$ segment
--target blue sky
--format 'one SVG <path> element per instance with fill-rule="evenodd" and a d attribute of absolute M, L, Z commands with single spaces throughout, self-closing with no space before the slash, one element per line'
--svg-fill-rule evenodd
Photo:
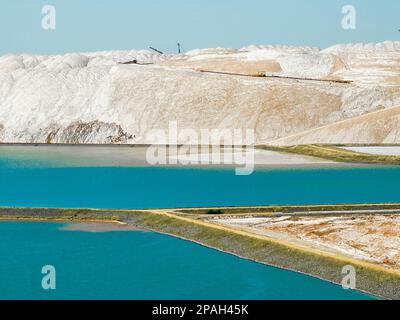
<path fill-rule="evenodd" d="M 121 49 L 133 49 L 146 48 L 151 45 L 167 52 L 176 52 L 176 42 L 181 42 L 186 50 L 205 47 L 240 47 L 252 44 L 284 44 L 326 47 L 336 43 L 353 42 L 374 42 L 400 39 L 400 0 L 273 0 L 146 0 L 142 1 L 128 0 L 0 0 L 0 54 L 14 52 L 47 53 L 52 54 L 56 53 Z M 41 28 L 42 6 L 47 4 L 56 6 L 57 30 L 47 31 Z M 342 7 L 348 4 L 355 6 L 357 13 L 357 30 L 345 30 L 341 29 Z"/>

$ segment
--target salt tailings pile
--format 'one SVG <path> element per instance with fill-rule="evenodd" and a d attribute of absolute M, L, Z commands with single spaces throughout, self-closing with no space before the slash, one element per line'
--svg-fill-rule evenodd
<path fill-rule="evenodd" d="M 240 49 L 197 49 L 182 55 L 163 55 L 146 51 L 118 51 L 72 54 L 56 56 L 15 55 L 11 54 L 0 57 L 0 142 L 43 143 L 148 143 L 147 133 L 154 129 L 168 129 L 169 121 L 177 121 L 180 128 L 202 129 L 223 128 L 250 128 L 255 130 L 257 143 L 295 144 L 300 143 L 400 143 L 400 102 L 400 42 L 386 42 L 375 44 L 338 45 L 321 51 L 317 48 L 280 46 L 252 46 Z M 135 59 L 139 64 L 129 63 Z"/>

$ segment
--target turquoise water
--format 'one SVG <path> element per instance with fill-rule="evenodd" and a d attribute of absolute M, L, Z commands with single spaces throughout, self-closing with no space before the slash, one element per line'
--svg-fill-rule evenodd
<path fill-rule="evenodd" d="M 261 265 L 191 243 L 154 233 L 128 232 L 90 233 L 74 231 L 60 231 L 61 224 L 41 223 L 1 222 L 0 227 L 0 298 L 40 298 L 184 299 L 362 299 L 368 297 L 360 293 L 347 291 L 338 286 L 303 275 Z M 400 171 L 399 167 L 365 167 L 257 169 L 251 176 L 235 176 L 233 169 L 161 168 L 143 166 L 140 157 L 134 158 L 138 166 L 118 166 L 118 158 L 115 165 L 94 165 L 96 157 L 91 150 L 82 162 L 78 151 L 69 165 L 68 149 L 61 157 L 57 150 L 46 159 L 47 153 L 29 150 L 24 153 L 25 148 L 0 148 L 0 206 L 135 208 L 288 204 L 353 203 L 376 202 L 400 202 L 399 184 Z M 49 292 L 42 290 L 40 286 L 42 265 L 53 264 L 57 269 L 57 290 Z"/>
<path fill-rule="evenodd" d="M 358 292 L 344 290 L 339 286 L 300 274 L 262 265 L 192 243 L 166 236 L 148 232 L 118 232 L 96 233 L 60 230 L 65 224 L 40 222 L 0 222 L 0 299 L 368 299 L 368 296 Z M 53 265 L 56 269 L 56 290 L 46 291 L 41 288 L 42 275 L 41 270 L 44 265 Z"/>
<path fill-rule="evenodd" d="M 217 170 L 185 168 L 113 167 L 40 168 L 17 168 L 1 167 L 0 172 L 0 206 L 71 207 L 124 208 L 156 208 L 198 206 L 218 206 L 284 204 L 360 203 L 367 202 L 400 202 L 400 189 L 398 185 L 400 178 L 400 169 L 392 167 L 336 168 L 314 169 L 261 169 L 249 176 L 235 176 L 233 169 L 221 169 Z"/>
<path fill-rule="evenodd" d="M 288 204 L 371 203 L 376 202 L 400 202 L 400 190 L 397 185 L 400 180 L 400 167 L 365 167 L 285 168 L 266 169 L 258 168 L 251 176 L 236 176 L 233 168 L 224 168 L 214 169 L 182 167 L 148 167 L 145 161 L 146 148 L 113 147 L 17 146 L 0 146 L 0 206 L 76 207 L 119 208 L 156 208 L 202 206 L 226 206 L 249 205 Z"/>

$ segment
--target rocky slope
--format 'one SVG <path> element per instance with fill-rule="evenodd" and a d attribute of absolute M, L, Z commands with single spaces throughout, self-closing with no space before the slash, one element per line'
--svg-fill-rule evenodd
<path fill-rule="evenodd" d="M 250 128 L 255 130 L 257 143 L 295 144 L 325 141 L 331 143 L 400 143 L 397 112 L 375 113 L 380 110 L 400 106 L 400 42 L 386 42 L 377 44 L 339 45 L 321 51 L 316 48 L 281 46 L 255 46 L 239 49 L 203 49 L 191 51 L 183 55 L 162 55 L 146 51 L 123 51 L 71 54 L 57 56 L 7 55 L 0 57 L 0 142 L 41 143 L 149 143 L 148 133 L 153 129 L 168 129 L 169 121 L 177 121 L 179 128 L 190 128 L 195 130 L 219 128 L 239 129 Z"/>

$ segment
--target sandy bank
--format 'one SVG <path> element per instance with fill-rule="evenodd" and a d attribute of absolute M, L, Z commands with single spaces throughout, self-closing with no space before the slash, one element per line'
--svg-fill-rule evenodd
<path fill-rule="evenodd" d="M 398 235 L 400 231 L 400 218 L 398 214 L 352 215 L 341 216 L 333 215 L 309 217 L 302 216 L 260 217 L 250 217 L 219 219 L 211 220 L 216 223 L 277 239 L 291 243 L 372 263 L 400 272 L 400 239 Z"/>
<path fill-rule="evenodd" d="M 95 145 L 55 145 L 11 144 L 0 144 L 1 157 L 12 163 L 16 166 L 23 166 L 26 160 L 36 166 L 49 166 L 53 167 L 72 166 L 88 167 L 93 166 L 151 166 L 146 159 L 148 146 L 135 145 L 129 146 Z M 345 164 L 310 156 L 269 150 L 254 149 L 254 164 L 259 167 L 296 166 L 308 166 L 312 165 L 331 166 L 342 166 Z M 196 147 L 186 154 L 181 154 L 172 148 L 167 148 L 169 156 L 167 163 L 174 163 L 178 160 L 179 165 L 183 167 L 189 167 L 181 163 L 190 162 L 190 166 L 219 167 L 226 167 L 235 166 L 235 164 L 230 165 L 220 164 L 212 164 L 213 154 L 210 146 L 210 152 L 197 152 L 202 150 Z M 226 147 L 221 149 L 220 154 L 221 161 L 226 155 L 234 163 L 235 158 L 235 154 L 239 153 L 241 157 L 244 157 L 250 152 L 243 149 L 234 149 Z M 177 166 L 168 164 L 162 166 Z M 252 156 L 247 159 L 253 159 Z"/>

